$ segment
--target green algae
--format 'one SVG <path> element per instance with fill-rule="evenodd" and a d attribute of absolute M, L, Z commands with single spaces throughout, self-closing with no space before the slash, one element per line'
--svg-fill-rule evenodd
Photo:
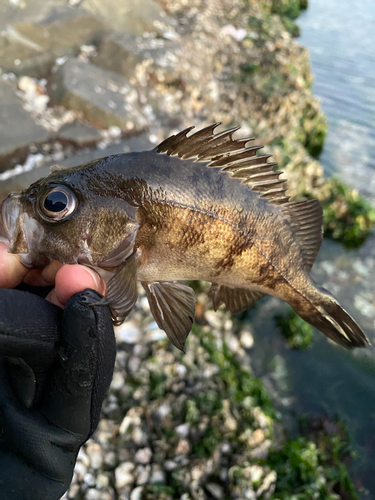
<path fill-rule="evenodd" d="M 275 316 L 275 319 L 280 331 L 287 341 L 289 346 L 294 349 L 305 349 L 310 346 L 313 340 L 313 327 L 301 318 L 291 309 L 287 314 Z"/>
<path fill-rule="evenodd" d="M 375 222 L 375 209 L 354 190 L 348 186 L 335 176 L 327 181 L 327 185 L 320 200 L 322 204 L 323 208 L 325 235 L 341 242 L 348 248 L 355 248 L 359 246 L 364 242 L 371 232 Z"/>
<path fill-rule="evenodd" d="M 275 491 L 270 499 L 274 500 L 337 500 L 341 498 L 348 500 L 358 500 L 346 464 L 355 456 L 350 447 L 348 434 L 342 423 L 338 420 L 318 419 L 314 420 L 307 418 L 300 418 L 300 431 L 301 435 L 294 439 L 287 440 L 282 449 L 269 453 L 268 462 L 277 473 L 278 478 Z M 303 424 L 308 427 L 306 431 Z"/>

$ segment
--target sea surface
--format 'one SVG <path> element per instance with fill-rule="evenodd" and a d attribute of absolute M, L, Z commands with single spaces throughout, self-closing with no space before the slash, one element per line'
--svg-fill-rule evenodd
<path fill-rule="evenodd" d="M 295 351 L 288 349 L 278 333 L 273 318 L 275 311 L 285 312 L 288 307 L 272 297 L 250 314 L 256 338 L 253 357 L 255 374 L 261 376 L 277 401 L 285 417 L 294 411 L 333 415 L 339 414 L 347 425 L 357 456 L 351 467 L 351 473 L 357 487 L 365 486 L 369 493 L 362 498 L 375 498 L 375 231 L 359 249 L 349 251 L 333 241 L 324 241 L 312 274 L 317 282 L 330 290 L 361 326 L 372 343 L 371 347 L 348 352 L 341 347 L 331 344 L 320 332 L 316 332 L 313 346 L 305 351 Z M 314 79 L 313 92 L 320 100 L 328 122 L 328 133 L 324 148 L 319 160 L 324 167 L 326 176 L 336 175 L 358 191 L 375 207 L 375 0 L 309 0 L 309 9 L 297 20 L 302 32 L 298 41 L 309 50 Z"/>

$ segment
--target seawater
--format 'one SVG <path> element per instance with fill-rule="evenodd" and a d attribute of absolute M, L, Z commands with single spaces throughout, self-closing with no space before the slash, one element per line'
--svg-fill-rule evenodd
<path fill-rule="evenodd" d="M 293 411 L 332 415 L 339 414 L 347 425 L 357 456 L 351 467 L 352 476 L 357 487 L 364 486 L 369 490 L 368 498 L 375 498 L 375 284 L 375 232 L 359 249 L 347 251 L 340 244 L 330 241 L 324 242 L 313 270 L 314 279 L 333 293 L 364 330 L 372 343 L 371 348 L 348 351 L 331 343 L 317 330 L 313 346 L 305 351 L 293 351 L 287 348 L 272 319 L 275 313 L 287 311 L 288 306 L 273 298 L 266 300 L 250 313 L 256 337 L 253 357 L 255 374 L 261 376 L 282 410 L 285 418 Z M 314 77 L 313 92 L 320 99 L 328 124 L 328 133 L 324 148 L 319 160 L 324 167 L 326 176 L 335 175 L 356 189 L 375 207 L 375 0 L 310 0 L 308 10 L 297 20 L 302 32 L 298 42 L 309 50 Z"/>

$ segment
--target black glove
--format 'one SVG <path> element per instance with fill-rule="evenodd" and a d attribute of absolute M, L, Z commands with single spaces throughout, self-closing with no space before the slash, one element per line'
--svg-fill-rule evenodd
<path fill-rule="evenodd" d="M 63 495 L 70 485 L 79 448 L 92 435 L 99 421 L 102 402 L 112 377 L 115 358 L 115 341 L 110 312 L 107 307 L 89 305 L 98 301 L 100 295 L 89 289 L 74 295 L 68 302 L 64 311 L 40 297 L 24 291 L 0 289 L 0 500 L 57 500 Z"/>

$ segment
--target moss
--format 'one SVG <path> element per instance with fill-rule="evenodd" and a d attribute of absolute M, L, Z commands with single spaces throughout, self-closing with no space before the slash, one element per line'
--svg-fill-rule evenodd
<path fill-rule="evenodd" d="M 323 194 L 320 198 L 323 208 L 325 235 L 340 241 L 348 248 L 355 248 L 361 245 L 366 239 L 370 233 L 375 222 L 375 210 L 369 203 L 359 196 L 358 192 L 349 187 L 337 178 L 333 177 L 327 181 Z"/>
<path fill-rule="evenodd" d="M 285 316 L 280 315 L 276 316 L 276 322 L 281 332 L 288 342 L 288 345 L 294 349 L 305 349 L 311 345 L 313 338 L 313 328 L 301 318 L 291 309 Z"/>

